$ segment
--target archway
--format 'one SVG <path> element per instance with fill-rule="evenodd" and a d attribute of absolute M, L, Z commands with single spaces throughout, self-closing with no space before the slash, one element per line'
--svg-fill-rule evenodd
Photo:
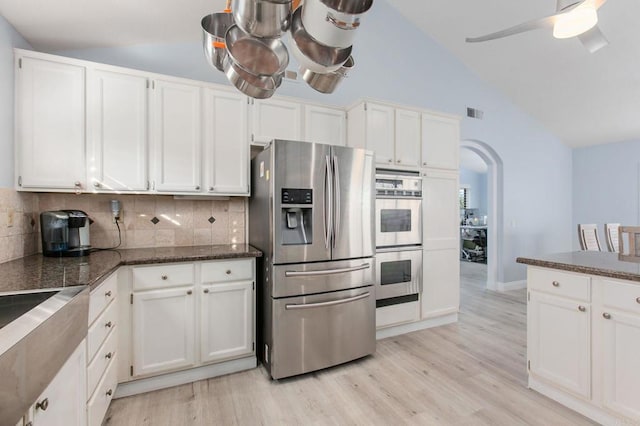
<path fill-rule="evenodd" d="M 504 242 L 503 237 L 503 164 L 501 159 L 494 149 L 482 141 L 474 140 L 462 140 L 460 146 L 461 149 L 466 149 L 470 150 L 482 158 L 487 165 L 487 279 L 486 288 L 490 290 L 505 291 L 502 285 L 503 281 L 503 266 L 502 251 L 498 248 L 503 246 Z"/>

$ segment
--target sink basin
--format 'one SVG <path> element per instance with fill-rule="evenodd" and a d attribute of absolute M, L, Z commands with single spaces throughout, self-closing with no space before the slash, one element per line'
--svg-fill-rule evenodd
<path fill-rule="evenodd" d="M 16 424 L 21 417 L 42 393 L 69 357 L 87 335 L 88 321 L 89 287 L 85 286 L 77 286 L 54 291 L 50 290 L 24 294 L 0 295 L 0 370 L 2 377 L 0 381 L 0 426 Z"/>
<path fill-rule="evenodd" d="M 59 292 L 56 291 L 48 291 L 46 292 L 30 293 L 26 294 L 10 295 L 0 296 L 0 329 L 20 317 L 24 314 Z"/>

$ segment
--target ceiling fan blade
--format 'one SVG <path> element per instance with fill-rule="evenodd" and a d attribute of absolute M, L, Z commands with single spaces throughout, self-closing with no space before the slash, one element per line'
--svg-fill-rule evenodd
<path fill-rule="evenodd" d="M 464 40 L 469 43 L 478 42 L 482 42 L 496 39 L 532 30 L 547 27 L 551 27 L 555 23 L 556 15 L 552 15 L 536 20 L 530 21 L 496 32 L 479 37 L 467 38 Z"/>
<path fill-rule="evenodd" d="M 589 30 L 577 36 L 582 43 L 589 51 L 589 52 L 593 53 L 609 44 L 608 40 L 606 38 L 600 30 L 597 25 Z"/>

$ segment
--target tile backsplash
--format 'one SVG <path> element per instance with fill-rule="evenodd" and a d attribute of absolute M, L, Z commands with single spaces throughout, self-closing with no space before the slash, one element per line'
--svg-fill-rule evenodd
<path fill-rule="evenodd" d="M 8 188 L 0 188 L 0 263 L 41 251 L 39 228 L 39 212 L 50 210 L 73 209 L 85 211 L 94 221 L 90 227 L 91 246 L 98 248 L 109 248 L 118 245 L 118 229 L 113 221 L 110 206 L 111 200 L 120 200 L 122 218 L 120 224 L 122 242 L 119 248 L 131 248 L 245 243 L 246 198 L 233 197 L 228 200 L 197 200 L 175 199 L 171 196 L 151 195 L 95 194 L 20 193 Z M 13 227 L 7 227 L 8 214 L 13 211 Z"/>

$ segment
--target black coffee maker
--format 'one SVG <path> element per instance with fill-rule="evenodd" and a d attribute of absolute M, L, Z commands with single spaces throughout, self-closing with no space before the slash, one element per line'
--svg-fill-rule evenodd
<path fill-rule="evenodd" d="M 42 249 L 43 255 L 53 257 L 77 257 L 89 255 L 91 249 L 90 240 L 89 225 L 93 222 L 85 212 L 78 210 L 61 210 L 59 211 L 47 211 L 40 214 Z"/>

